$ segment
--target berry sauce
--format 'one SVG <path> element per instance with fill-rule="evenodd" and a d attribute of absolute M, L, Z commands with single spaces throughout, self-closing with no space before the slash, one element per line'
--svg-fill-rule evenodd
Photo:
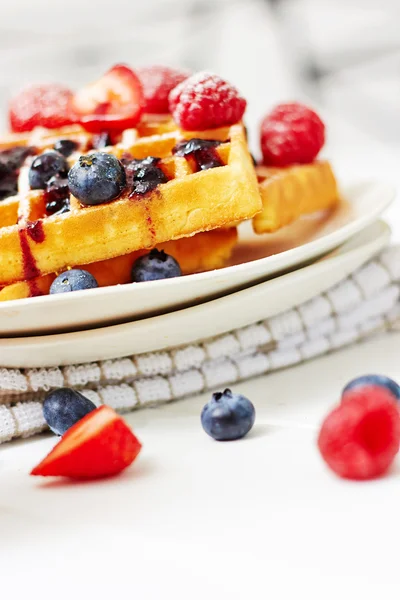
<path fill-rule="evenodd" d="M 21 251 L 22 255 L 24 278 L 30 290 L 30 297 L 33 297 L 43 295 L 34 278 L 40 277 L 41 273 L 36 264 L 36 262 L 29 244 L 28 235 L 36 243 L 42 243 L 45 238 L 43 227 L 43 223 L 41 221 L 29 222 L 26 227 L 18 230 Z"/>
<path fill-rule="evenodd" d="M 192 159 L 196 168 L 196 172 L 213 168 L 219 167 L 224 165 L 215 148 L 221 144 L 221 142 L 217 140 L 212 140 L 193 138 L 192 139 L 178 143 L 173 149 L 173 153 L 177 156 L 185 157 L 187 160 Z"/>
<path fill-rule="evenodd" d="M 153 241 L 155 240 L 156 236 L 156 230 L 151 216 L 149 207 L 148 207 L 147 203 L 143 206 L 145 207 L 146 215 L 146 220 L 149 232 Z"/>
<path fill-rule="evenodd" d="M 36 150 L 32 147 L 17 146 L 0 152 L 0 200 L 3 200 L 8 197 L 16 195 L 18 192 L 18 180 L 19 170 L 28 156 L 35 154 Z"/>
<path fill-rule="evenodd" d="M 27 224 L 26 230 L 28 234 L 34 242 L 38 243 L 42 243 L 45 239 L 45 235 L 42 221 L 34 221 Z"/>
<path fill-rule="evenodd" d="M 35 259 L 30 248 L 29 243 L 27 237 L 27 229 L 20 229 L 18 230 L 22 255 L 24 277 L 30 289 L 30 295 L 35 296 L 42 295 L 34 279 L 42 275 L 37 267 Z"/>
<path fill-rule="evenodd" d="M 47 185 L 45 193 L 45 209 L 47 215 L 62 214 L 70 211 L 69 193 L 68 180 L 54 175 L 50 180 Z"/>
<path fill-rule="evenodd" d="M 169 180 L 162 169 L 157 166 L 160 163 L 161 159 L 157 157 L 149 156 L 143 159 L 133 159 L 127 156 L 128 157 L 122 157 L 121 161 L 125 168 L 127 183 L 128 186 L 131 190 L 129 197 L 142 196 L 155 189 L 160 184 L 165 183 Z"/>
<path fill-rule="evenodd" d="M 45 207 L 46 213 L 48 216 L 55 215 L 60 215 L 70 211 L 70 205 L 69 198 L 63 198 L 59 199 L 48 200 Z"/>

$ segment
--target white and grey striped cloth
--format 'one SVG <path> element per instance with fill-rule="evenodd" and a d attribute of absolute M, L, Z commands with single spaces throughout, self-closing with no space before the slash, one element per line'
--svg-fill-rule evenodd
<path fill-rule="evenodd" d="M 176 400 L 302 362 L 360 340 L 375 333 L 395 329 L 400 323 L 400 245 L 388 249 L 328 291 L 293 309 L 271 318 L 194 345 L 107 361 L 55 368 L 29 369 L 23 370 L 0 368 L 0 442 L 33 435 L 46 429 L 41 404 L 47 391 L 55 387 L 68 386 L 78 389 L 97 404 L 105 403 L 122 412 Z"/>

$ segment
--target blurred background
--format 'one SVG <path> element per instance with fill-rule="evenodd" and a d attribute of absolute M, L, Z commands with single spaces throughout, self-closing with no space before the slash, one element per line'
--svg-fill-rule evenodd
<path fill-rule="evenodd" d="M 305 99 L 319 108 L 341 127 L 332 127 L 334 138 L 338 131 L 342 142 L 358 140 L 360 145 L 369 139 L 378 147 L 389 149 L 396 147 L 400 138 L 400 120 L 398 116 L 400 96 L 400 0 L 257 0 L 85 0 L 70 0 L 66 3 L 46 0 L 13 0 L 2 3 L 0 29 L 1 115 L 5 115 L 7 100 L 12 93 L 28 82 L 57 81 L 75 86 L 96 78 L 113 63 L 123 61 L 133 66 L 156 63 L 185 66 L 195 70 L 213 70 L 235 83 L 249 100 L 247 122 L 254 131 L 261 117 L 272 104 L 287 99 Z M 3 116 L 2 128 L 7 125 Z"/>

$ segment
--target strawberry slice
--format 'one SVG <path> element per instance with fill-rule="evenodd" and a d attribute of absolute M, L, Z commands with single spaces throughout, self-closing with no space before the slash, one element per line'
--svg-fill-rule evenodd
<path fill-rule="evenodd" d="M 143 110 L 144 102 L 143 90 L 140 80 L 132 70 L 124 65 L 117 65 L 112 68 L 99 80 L 90 84 L 75 94 L 72 101 L 73 108 L 81 125 L 90 132 L 97 133 L 105 131 L 119 131 L 136 125 L 139 120 Z"/>
<path fill-rule="evenodd" d="M 45 84 L 43 85 L 32 85 L 27 87 L 22 90 L 10 101 L 9 112 L 9 120 L 12 131 L 17 132 L 23 132 L 30 131 L 39 126 L 51 129 L 56 129 L 70 124 L 74 122 L 75 118 L 71 109 L 72 92 L 66 87 L 56 84 Z"/>
<path fill-rule="evenodd" d="M 52 476 L 60 476 L 83 480 L 100 478 L 118 474 L 133 462 L 141 450 L 141 444 L 121 417 L 111 408 L 107 406 L 101 406 L 87 415 L 70 428 L 49 454 L 31 471 L 31 475 Z"/>

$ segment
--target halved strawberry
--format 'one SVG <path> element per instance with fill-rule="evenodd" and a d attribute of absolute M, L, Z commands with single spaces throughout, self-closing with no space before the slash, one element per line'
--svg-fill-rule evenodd
<path fill-rule="evenodd" d="M 140 80 L 130 68 L 124 65 L 117 65 L 112 68 L 99 80 L 90 84 L 76 93 L 72 101 L 72 107 L 78 116 L 78 120 L 84 128 L 91 132 L 97 133 L 105 131 L 119 131 L 136 125 L 139 120 L 143 110 L 144 102 L 143 90 Z"/>
<path fill-rule="evenodd" d="M 18 93 L 15 97 L 11 99 L 9 109 L 9 120 L 12 131 L 17 132 L 21 132 L 30 131 L 39 126 L 51 129 L 59 128 L 70 124 L 76 122 L 71 108 L 72 92 L 66 87 L 56 84 L 44 84 L 42 85 L 32 85 L 25 88 Z"/>
<path fill-rule="evenodd" d="M 60 441 L 46 457 L 31 471 L 31 475 L 52 476 L 61 476 L 76 479 L 94 479 L 118 474 L 133 462 L 141 450 L 141 444 L 121 417 L 111 408 L 107 406 L 101 406 L 87 415 L 67 431 Z"/>

